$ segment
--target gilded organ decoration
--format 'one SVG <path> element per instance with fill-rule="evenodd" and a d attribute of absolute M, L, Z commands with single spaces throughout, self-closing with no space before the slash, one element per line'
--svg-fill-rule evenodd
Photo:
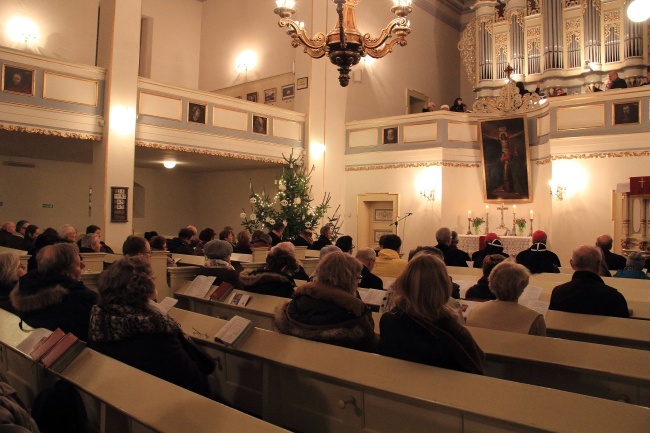
<path fill-rule="evenodd" d="M 507 54 L 508 33 L 500 33 L 495 36 L 495 49 L 497 53 L 503 52 Z"/>
<path fill-rule="evenodd" d="M 514 19 L 522 28 L 525 26 L 524 17 L 524 13 L 523 9 L 513 9 L 508 12 L 507 16 L 508 22 L 511 26 L 513 22 Z"/>
<path fill-rule="evenodd" d="M 581 4 L 580 0 L 565 0 L 565 8 L 569 8 L 574 6 L 578 6 Z"/>
<path fill-rule="evenodd" d="M 457 46 L 470 83 L 474 84 L 476 80 L 476 19 L 472 19 L 468 24 L 461 36 L 461 39 Z"/>
<path fill-rule="evenodd" d="M 494 19 L 495 22 L 500 22 L 506 20 L 505 2 L 501 3 L 499 1 L 495 7 L 494 12 L 495 12 Z"/>
<path fill-rule="evenodd" d="M 533 49 L 534 44 L 538 49 L 540 45 L 540 26 L 528 28 L 526 33 L 527 39 L 527 52 L 530 53 Z"/>
<path fill-rule="evenodd" d="M 620 10 L 607 11 L 603 16 L 604 26 L 604 33 L 605 39 L 609 38 L 613 31 L 614 36 L 620 36 Z"/>
<path fill-rule="evenodd" d="M 541 6 L 541 0 L 527 0 L 527 14 L 528 16 L 540 14 Z"/>
<path fill-rule="evenodd" d="M 569 45 L 574 37 L 580 44 L 581 34 L 581 21 L 578 17 L 578 19 L 567 20 L 565 25 L 566 45 Z"/>
<path fill-rule="evenodd" d="M 494 33 L 493 32 L 493 24 L 494 20 L 490 17 L 483 16 L 478 18 L 477 24 L 479 28 L 484 24 L 485 24 L 485 30 L 490 34 Z"/>
<path fill-rule="evenodd" d="M 519 94 L 519 90 L 514 82 L 509 80 L 507 84 L 502 87 L 499 92 L 499 96 L 495 98 L 489 97 L 480 98 L 473 104 L 472 109 L 474 113 L 495 114 L 504 114 L 516 112 L 521 112 L 529 110 L 539 105 L 540 97 L 537 93 L 529 93 L 523 96 Z"/>

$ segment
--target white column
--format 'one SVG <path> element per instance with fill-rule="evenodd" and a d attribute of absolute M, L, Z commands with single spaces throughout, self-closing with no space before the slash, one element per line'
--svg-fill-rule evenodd
<path fill-rule="evenodd" d="M 139 55 L 141 16 L 141 0 L 101 0 L 100 5 L 99 35 L 98 42 L 98 65 L 107 69 L 106 76 L 104 114 L 105 123 L 102 143 L 95 148 L 93 163 L 94 168 L 93 185 L 94 192 L 97 196 L 97 214 L 93 210 L 93 218 L 103 217 L 102 227 L 107 244 L 119 251 L 124 239 L 132 233 L 133 219 L 134 159 Z M 111 222 L 111 187 L 128 187 L 128 205 L 127 222 Z"/>

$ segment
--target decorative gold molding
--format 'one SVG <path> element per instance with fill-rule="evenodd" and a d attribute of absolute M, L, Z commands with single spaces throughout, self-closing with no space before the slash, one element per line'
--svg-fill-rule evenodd
<path fill-rule="evenodd" d="M 473 87 L 476 85 L 476 45 L 477 35 L 476 20 L 474 17 L 467 25 L 463 32 L 460 40 L 457 45 L 457 48 L 460 52 L 461 59 L 463 63 L 469 80 Z"/>
<path fill-rule="evenodd" d="M 427 167 L 437 166 L 461 168 L 476 168 L 480 167 L 480 163 L 463 163 L 441 162 L 425 162 L 421 163 L 411 163 L 389 164 L 378 165 L 358 166 L 346 166 L 344 171 L 364 171 L 388 169 L 410 168 Z"/>
<path fill-rule="evenodd" d="M 540 32 L 540 26 L 534 26 L 536 27 L 527 28 L 526 32 L 527 40 L 527 52 L 529 56 L 533 48 L 534 43 L 539 49 L 541 41 Z"/>
<path fill-rule="evenodd" d="M 571 39 L 575 36 L 577 43 L 581 45 L 581 18 L 571 19 L 565 22 L 565 27 L 566 45 L 569 45 L 571 43 Z"/>
<path fill-rule="evenodd" d="M 604 38 L 607 39 L 612 33 L 612 29 L 614 35 L 617 36 L 620 34 L 620 11 L 618 10 L 607 11 L 603 16 L 604 30 Z"/>
<path fill-rule="evenodd" d="M 643 157 L 650 156 L 650 149 L 645 151 L 632 151 L 610 152 L 598 152 L 575 154 L 565 154 L 555 155 L 539 160 L 535 161 L 535 165 L 542 165 L 550 163 L 553 160 L 565 160 L 588 159 L 601 159 L 610 158 L 633 157 Z"/>
<path fill-rule="evenodd" d="M 177 151 L 191 153 L 195 153 L 203 155 L 219 156 L 240 159 L 283 164 L 285 161 L 281 158 L 264 157 L 228 152 L 206 149 L 194 148 L 177 145 L 171 145 L 140 141 L 136 141 L 135 145 L 139 147 L 151 148 L 155 149 Z"/>
<path fill-rule="evenodd" d="M 524 10 L 522 9 L 512 9 L 507 12 L 507 17 L 509 25 L 513 25 L 513 19 L 517 21 L 516 22 L 519 26 L 523 28 L 525 27 L 524 14 Z"/>
<path fill-rule="evenodd" d="M 540 14 L 542 1 L 540 0 L 529 0 L 525 3 L 527 3 L 527 14 L 528 16 Z"/>
<path fill-rule="evenodd" d="M 510 81 L 500 89 L 498 97 L 494 98 L 490 97 L 480 98 L 473 104 L 472 109 L 475 113 L 497 113 L 501 114 L 526 111 L 539 104 L 540 96 L 536 93 L 529 93 L 523 96 L 520 94 L 518 89 L 513 81 Z"/>
<path fill-rule="evenodd" d="M 506 59 L 508 55 L 508 33 L 498 33 L 500 34 L 495 35 L 495 53 L 497 53 L 497 55 L 502 52 L 506 55 Z"/>
<path fill-rule="evenodd" d="M 71 138 L 85 140 L 102 141 L 102 135 L 90 134 L 83 134 L 71 132 L 61 131 L 53 129 L 36 128 L 32 128 L 21 126 L 15 125 L 1 124 L 0 122 L 0 130 L 10 131 L 15 132 L 20 132 L 40 134 L 49 136 L 53 136 L 67 138 Z"/>
<path fill-rule="evenodd" d="M 494 21 L 492 17 L 484 16 L 478 18 L 477 24 L 480 31 L 480 27 L 484 24 L 485 24 L 485 28 L 487 32 L 491 35 L 493 34 L 493 25 Z"/>

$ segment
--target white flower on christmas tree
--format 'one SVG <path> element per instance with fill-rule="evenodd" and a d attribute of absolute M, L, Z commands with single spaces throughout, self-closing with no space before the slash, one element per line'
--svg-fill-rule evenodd
<path fill-rule="evenodd" d="M 250 203 L 255 204 L 257 201 L 258 200 L 254 197 L 251 197 L 250 199 Z"/>
<path fill-rule="evenodd" d="M 251 214 L 250 214 L 249 218 L 251 221 L 255 221 L 257 218 L 257 216 L 253 213 Z"/>
<path fill-rule="evenodd" d="M 298 205 L 301 203 L 301 199 L 300 197 L 296 197 L 294 200 L 294 202 L 297 206 Z"/>
<path fill-rule="evenodd" d="M 282 206 L 286 206 L 288 205 L 288 201 L 287 200 L 283 200 L 280 202 Z"/>
<path fill-rule="evenodd" d="M 268 222 L 270 223 L 268 224 L 275 224 L 275 220 L 271 218 L 270 218 Z"/>
<path fill-rule="evenodd" d="M 278 188 L 279 190 L 284 191 L 286 190 L 286 186 L 284 184 L 280 184 Z"/>
<path fill-rule="evenodd" d="M 239 217 L 243 219 L 246 218 L 246 214 L 243 212 L 242 213 L 241 212 L 239 216 L 241 216 Z"/>
<path fill-rule="evenodd" d="M 306 222 L 305 225 L 305 227 L 310 228 L 312 224 L 310 222 Z"/>
<path fill-rule="evenodd" d="M 288 221 L 287 220 L 283 220 L 282 222 L 286 227 L 288 225 Z"/>

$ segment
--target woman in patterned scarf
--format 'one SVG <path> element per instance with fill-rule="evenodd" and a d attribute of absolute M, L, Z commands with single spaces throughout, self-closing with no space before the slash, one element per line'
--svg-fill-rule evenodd
<path fill-rule="evenodd" d="M 192 391 L 206 396 L 210 395 L 207 377 L 214 369 L 214 361 L 194 344 L 182 331 L 179 324 L 164 312 L 155 301 L 157 295 L 149 263 L 140 256 L 119 259 L 99 276 L 99 301 L 91 311 L 89 335 L 89 347 L 127 364 Z"/>

